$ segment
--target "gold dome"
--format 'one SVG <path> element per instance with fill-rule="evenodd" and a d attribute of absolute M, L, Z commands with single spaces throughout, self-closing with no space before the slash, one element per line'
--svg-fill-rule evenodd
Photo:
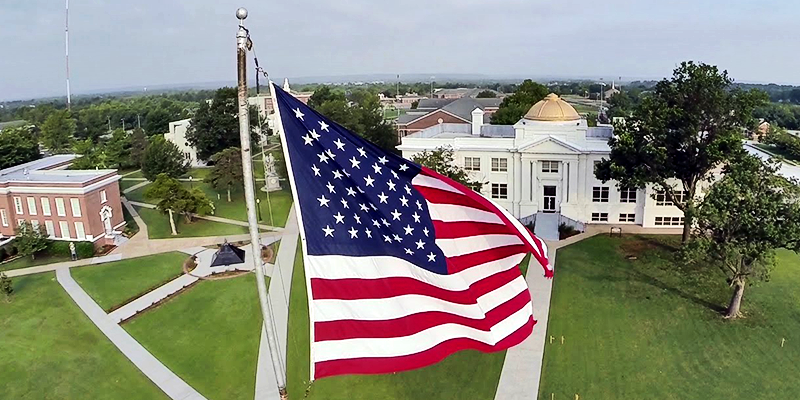
<path fill-rule="evenodd" d="M 524 117 L 526 119 L 536 121 L 574 121 L 582 119 L 574 108 L 566 102 L 560 99 L 558 95 L 551 93 L 531 107 Z"/>

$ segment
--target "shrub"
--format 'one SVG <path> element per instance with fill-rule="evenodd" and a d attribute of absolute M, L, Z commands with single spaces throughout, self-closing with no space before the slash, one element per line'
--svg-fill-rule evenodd
<path fill-rule="evenodd" d="M 65 256 L 69 256 L 70 254 L 69 246 L 69 242 L 61 241 L 52 241 L 48 246 L 46 250 L 47 253 L 52 256 L 62 255 Z"/>
<path fill-rule="evenodd" d="M 76 242 L 76 252 L 79 258 L 90 258 L 94 256 L 95 252 L 93 243 L 89 242 Z"/>
<path fill-rule="evenodd" d="M 581 232 L 572 226 L 565 223 L 561 223 L 558 228 L 559 234 L 559 240 L 562 240 L 578 234 Z"/>
<path fill-rule="evenodd" d="M 5 247 L 1 247 L 3 248 L 0 248 L 0 262 L 4 261 L 7 257 L 8 259 L 8 253 Z"/>

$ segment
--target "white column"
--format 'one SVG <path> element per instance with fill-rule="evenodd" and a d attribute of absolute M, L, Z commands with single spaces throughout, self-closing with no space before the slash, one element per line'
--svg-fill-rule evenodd
<path fill-rule="evenodd" d="M 569 173 L 570 175 L 570 192 L 569 196 L 571 205 L 577 203 L 578 197 L 579 180 L 578 161 L 569 161 L 570 169 Z"/>
<path fill-rule="evenodd" d="M 513 183 L 514 189 L 513 193 L 512 214 L 517 218 L 521 217 L 520 212 L 520 203 L 522 195 L 522 170 L 521 155 L 518 151 L 513 154 Z"/>

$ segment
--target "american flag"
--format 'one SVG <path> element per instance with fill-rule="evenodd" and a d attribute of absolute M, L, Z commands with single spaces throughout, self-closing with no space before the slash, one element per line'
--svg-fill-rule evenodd
<path fill-rule="evenodd" d="M 282 130 L 286 158 L 303 239 L 311 331 L 311 379 L 344 374 L 376 374 L 408 370 L 433 364 L 462 349 L 475 349 L 486 352 L 504 350 L 521 342 L 531 333 L 534 323 L 529 289 L 517 266 L 529 251 L 545 269 L 545 276 L 552 277 L 546 246 L 500 206 L 447 177 L 377 147 L 311 109 L 272 84 Z"/>

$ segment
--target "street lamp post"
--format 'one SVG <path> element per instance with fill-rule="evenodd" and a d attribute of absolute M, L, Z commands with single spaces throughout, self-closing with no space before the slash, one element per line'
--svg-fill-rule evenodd
<path fill-rule="evenodd" d="M 188 177 L 190 184 L 190 189 L 193 189 L 193 177 L 191 175 Z"/>
<path fill-rule="evenodd" d="M 260 204 L 261 200 L 260 198 L 256 198 L 257 209 L 258 215 L 258 219 L 260 223 L 262 220 Z"/>

